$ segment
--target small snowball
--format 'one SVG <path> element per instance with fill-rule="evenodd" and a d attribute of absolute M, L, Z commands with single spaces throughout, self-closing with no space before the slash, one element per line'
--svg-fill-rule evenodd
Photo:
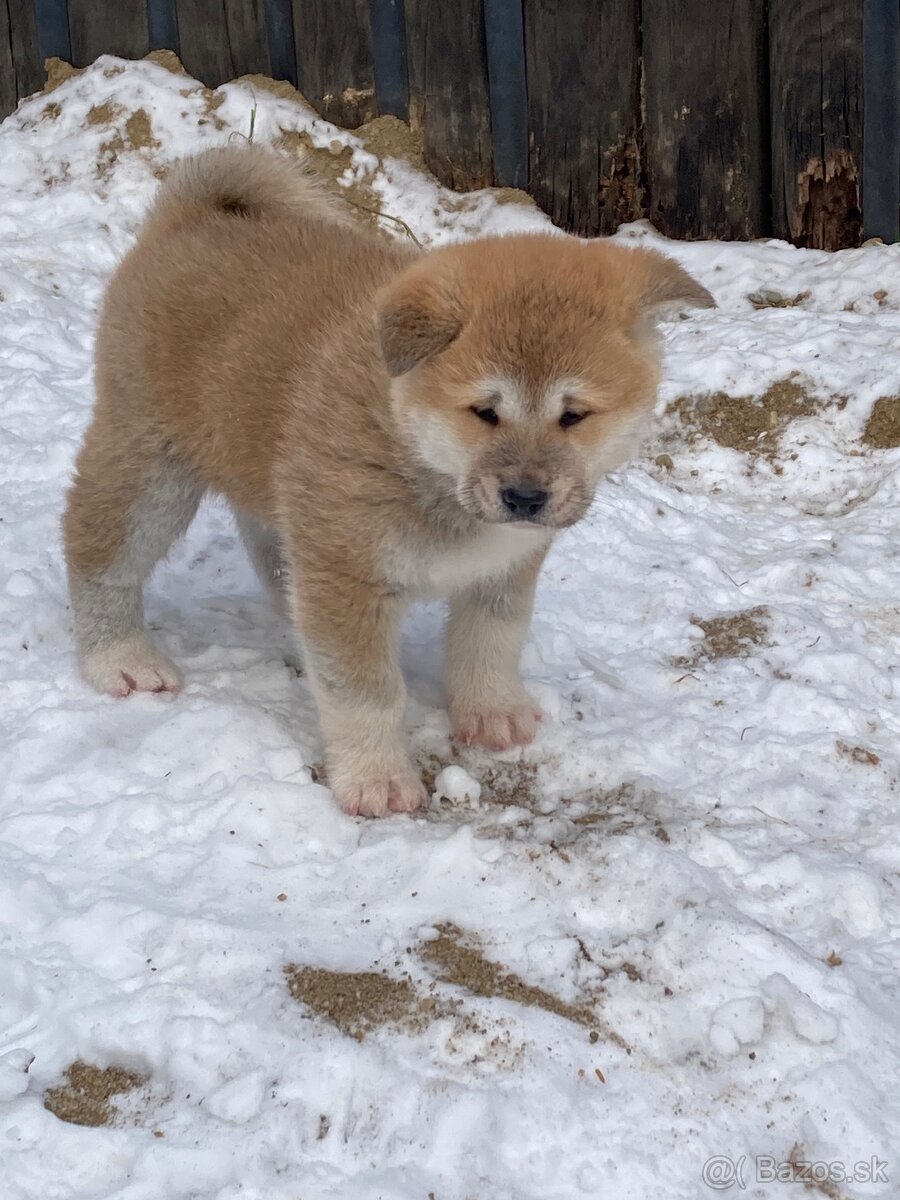
<path fill-rule="evenodd" d="M 436 778 L 434 782 L 434 797 L 439 800 L 445 799 L 453 804 L 471 803 L 476 806 L 480 800 L 481 790 L 481 784 L 459 766 L 452 765 L 443 769 Z"/>
<path fill-rule="evenodd" d="M 26 1049 L 14 1049 L 0 1056 L 0 1102 L 5 1102 L 23 1094 L 27 1090 L 29 1082 L 28 1071 L 34 1059 L 34 1055 Z"/>
<path fill-rule="evenodd" d="M 724 1057 L 732 1057 L 737 1054 L 742 1045 L 757 1043 L 762 1038 L 766 1010 L 760 997 L 744 997 L 724 1003 L 718 1007 L 713 1015 L 709 1035 L 713 1047 L 718 1054 Z"/>

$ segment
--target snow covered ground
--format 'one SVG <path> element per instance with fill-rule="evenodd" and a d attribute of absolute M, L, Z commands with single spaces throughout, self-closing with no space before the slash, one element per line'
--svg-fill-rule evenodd
<path fill-rule="evenodd" d="M 27 102 L 0 127 L 0 723 L 0 1195 L 6 1200 L 534 1200 L 777 1197 L 805 1193 L 802 1162 L 836 1165 L 808 1171 L 811 1192 L 835 1199 L 900 1196 L 900 875 L 897 649 L 900 645 L 900 458 L 893 400 L 879 406 L 882 449 L 862 437 L 876 399 L 900 393 L 900 246 L 825 255 L 782 245 L 668 244 L 641 224 L 620 231 L 672 253 L 715 293 L 719 308 L 667 326 L 661 433 L 642 459 L 603 484 L 589 519 L 558 540 L 541 585 L 524 671 L 549 716 L 533 748 L 501 759 L 451 748 L 441 698 L 438 607 L 416 612 L 405 639 L 412 739 L 426 771 L 460 765 L 481 784 L 480 800 L 434 801 L 427 814 L 371 822 L 344 817 L 314 776 L 319 752 L 309 691 L 290 663 L 290 636 L 268 609 L 224 507 L 212 501 L 147 590 L 151 622 L 188 676 L 184 695 L 111 701 L 91 693 L 76 675 L 58 526 L 67 479 L 91 403 L 91 346 L 101 289 L 152 195 L 156 170 L 179 155 L 235 135 L 305 131 L 425 241 L 544 225 L 537 210 L 481 193 L 462 202 L 401 161 L 378 162 L 357 138 L 320 122 L 291 98 L 240 82 L 211 93 L 161 65 L 108 60 Z M 875 1181 L 837 1182 L 860 1162 Z"/>

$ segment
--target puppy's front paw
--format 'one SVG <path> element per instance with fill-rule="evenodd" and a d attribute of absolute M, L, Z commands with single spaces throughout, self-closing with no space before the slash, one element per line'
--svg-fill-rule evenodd
<path fill-rule="evenodd" d="M 335 797 L 347 815 L 356 816 L 382 817 L 391 813 L 411 812 L 427 804 L 427 792 L 419 776 L 412 772 L 399 772 L 393 774 L 346 780 L 335 784 L 333 788 Z"/>
<path fill-rule="evenodd" d="M 139 635 L 124 639 L 85 656 L 81 664 L 82 673 L 87 681 L 98 690 L 121 699 L 136 691 L 159 693 L 164 692 L 178 692 L 182 685 L 182 677 L 177 667 L 167 657 L 155 650 L 145 637 Z"/>
<path fill-rule="evenodd" d="M 496 751 L 529 744 L 535 737 L 538 724 L 542 718 L 541 710 L 530 701 L 498 708 L 452 711 L 453 736 L 462 744 L 483 746 Z"/>

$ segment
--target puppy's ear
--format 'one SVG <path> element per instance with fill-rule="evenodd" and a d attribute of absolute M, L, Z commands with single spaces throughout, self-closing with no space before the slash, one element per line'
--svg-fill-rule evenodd
<path fill-rule="evenodd" d="M 627 323 L 636 319 L 644 326 L 651 326 L 655 320 L 680 307 L 713 308 L 715 303 L 710 293 L 675 261 L 655 251 L 641 248 L 629 248 L 605 238 L 588 243 L 588 253 L 594 255 L 594 262 L 599 271 L 599 281 L 609 303 L 621 305 L 620 310 Z"/>
<path fill-rule="evenodd" d="M 445 272 L 426 267 L 426 259 L 409 269 L 380 292 L 376 299 L 378 342 L 391 378 L 402 375 L 446 348 L 459 335 L 462 325 L 461 308 L 453 278 Z"/>
<path fill-rule="evenodd" d="M 638 250 L 630 252 L 639 256 L 640 264 L 637 273 L 638 307 L 641 314 L 653 318 L 663 316 L 668 312 L 679 307 L 714 308 L 716 303 L 708 290 L 684 270 L 676 261 L 653 251 Z"/>

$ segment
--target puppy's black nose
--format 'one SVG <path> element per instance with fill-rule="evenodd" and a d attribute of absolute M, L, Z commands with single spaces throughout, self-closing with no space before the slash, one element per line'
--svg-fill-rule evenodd
<path fill-rule="evenodd" d="M 500 497 L 503 505 L 517 520 L 534 520 L 545 506 L 549 497 L 549 493 L 541 488 L 525 486 L 501 488 Z"/>

